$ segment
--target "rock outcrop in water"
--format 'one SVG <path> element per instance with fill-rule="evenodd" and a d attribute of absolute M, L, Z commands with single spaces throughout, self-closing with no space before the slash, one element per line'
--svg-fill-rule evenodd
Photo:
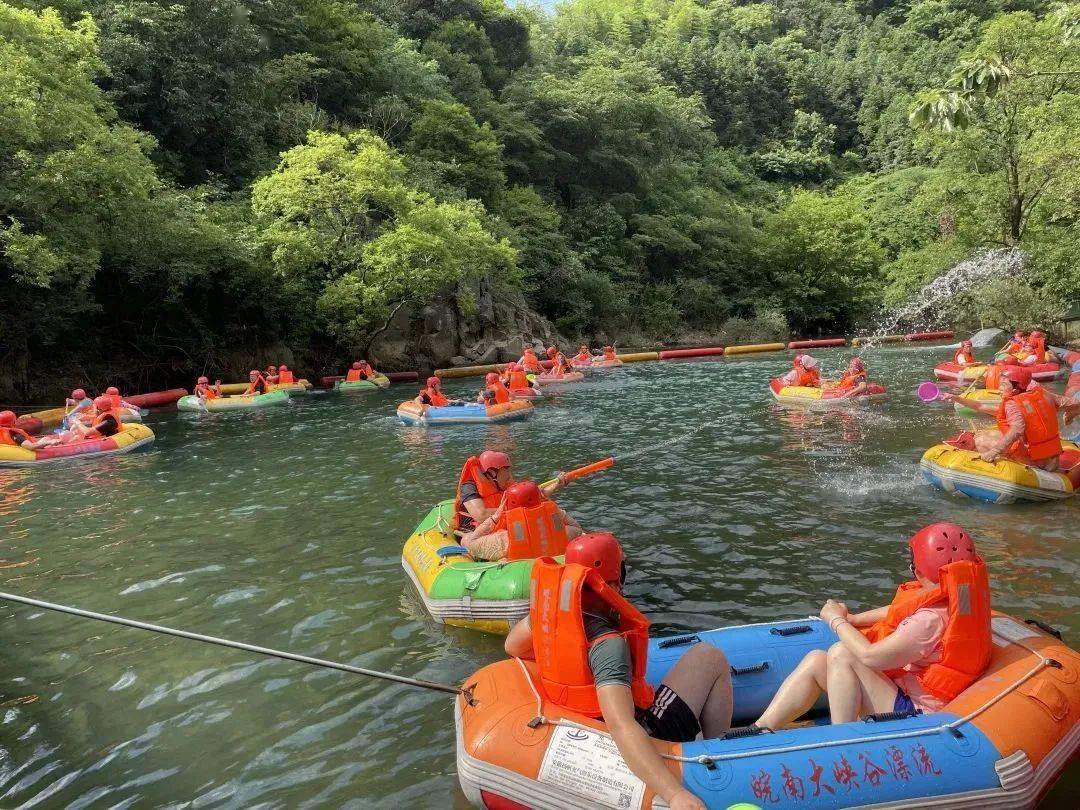
<path fill-rule="evenodd" d="M 568 340 L 559 334 L 549 321 L 529 309 L 519 292 L 499 292 L 482 287 L 478 294 L 477 312 L 467 316 L 462 313 L 455 298 L 451 295 L 415 310 L 399 312 L 387 329 L 373 341 L 368 354 L 377 367 L 389 369 L 419 369 L 423 371 L 441 367 L 506 362 L 520 358 L 524 342 L 548 345 L 556 342 L 565 348 Z"/>

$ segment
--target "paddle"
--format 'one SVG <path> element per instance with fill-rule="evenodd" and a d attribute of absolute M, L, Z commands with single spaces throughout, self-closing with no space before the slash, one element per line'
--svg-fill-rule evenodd
<path fill-rule="evenodd" d="M 609 457 L 598 461 L 564 473 L 562 477 L 564 484 L 611 468 L 615 462 L 615 457 Z M 545 482 L 541 486 L 545 487 L 555 483 L 560 479 L 555 478 Z"/>

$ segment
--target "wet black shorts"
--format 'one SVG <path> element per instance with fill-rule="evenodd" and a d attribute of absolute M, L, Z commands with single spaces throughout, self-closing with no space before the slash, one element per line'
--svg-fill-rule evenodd
<path fill-rule="evenodd" d="M 661 740 L 673 742 L 692 742 L 701 730 L 697 717 L 681 697 L 665 684 L 661 684 L 656 691 L 651 706 L 646 709 L 637 711 L 637 721 L 646 730 L 650 737 Z"/>

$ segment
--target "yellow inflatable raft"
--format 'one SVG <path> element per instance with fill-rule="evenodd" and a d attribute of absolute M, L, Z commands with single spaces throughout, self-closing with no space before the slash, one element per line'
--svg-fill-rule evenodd
<path fill-rule="evenodd" d="M 1048 501 L 1065 499 L 1076 494 L 1069 477 L 1061 473 L 1050 472 L 1007 459 L 1000 459 L 994 462 L 985 462 L 975 450 L 959 449 L 949 444 L 943 443 L 927 449 L 920 463 L 921 471 L 928 482 L 942 490 L 997 504 L 1008 504 L 1017 501 Z M 1080 459 L 1080 448 L 1074 442 L 1062 442 L 1066 451 L 1062 456 L 1062 466 L 1066 469 Z"/>
<path fill-rule="evenodd" d="M 0 445 L 0 467 L 25 467 L 78 458 L 86 458 L 131 452 L 152 443 L 156 437 L 148 427 L 140 423 L 123 424 L 121 431 L 114 436 L 60 444 L 33 450 L 11 445 Z"/>

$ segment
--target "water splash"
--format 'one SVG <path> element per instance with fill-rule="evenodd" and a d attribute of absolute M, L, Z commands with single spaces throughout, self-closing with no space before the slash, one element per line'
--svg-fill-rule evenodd
<path fill-rule="evenodd" d="M 1022 272 L 1027 262 L 1027 255 L 1017 248 L 997 248 L 978 252 L 969 259 L 959 263 L 927 284 L 905 304 L 894 310 L 881 320 L 878 327 L 860 343 L 860 353 L 879 344 L 886 335 L 894 334 L 902 324 L 914 331 L 930 330 L 941 325 L 941 306 L 958 295 L 968 291 L 976 285 L 990 280 L 1015 276 Z"/>

